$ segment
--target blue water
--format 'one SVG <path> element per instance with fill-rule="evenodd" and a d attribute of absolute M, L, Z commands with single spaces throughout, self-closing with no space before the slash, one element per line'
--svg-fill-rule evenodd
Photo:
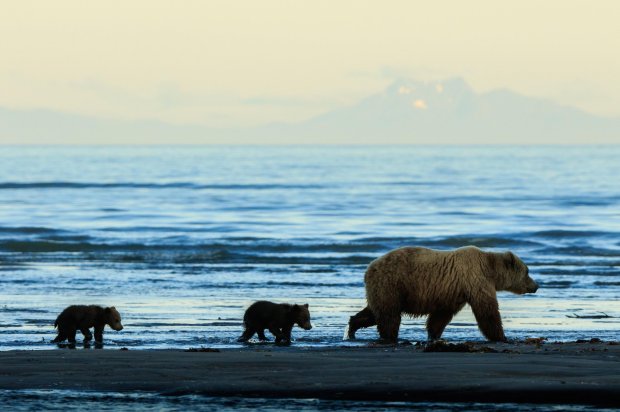
<path fill-rule="evenodd" d="M 345 410 L 354 412 L 379 411 L 424 411 L 449 412 L 453 411 L 464 412 L 495 411 L 500 410 L 509 412 L 536 411 L 547 412 L 580 411 L 593 411 L 604 412 L 618 410 L 582 405 L 546 405 L 506 403 L 502 404 L 469 403 L 409 402 L 351 401 L 308 399 L 273 399 L 228 397 L 226 398 L 195 395 L 175 396 L 165 396 L 142 392 L 130 393 L 50 390 L 34 390 L 22 391 L 0 390 L 0 404 L 4 409 L 16 412 L 37 410 L 70 412 L 87 410 L 108 411 L 130 411 L 134 412 L 153 411 L 220 411 L 224 412 L 235 411 L 292 411 L 303 412 L 326 411 L 340 411 Z"/>
<path fill-rule="evenodd" d="M 536 295 L 521 296 L 499 293 L 500 306 L 508 338 L 545 337 L 555 341 L 595 337 L 620 339 L 620 147 L 0 147 L 0 349 L 55 349 L 53 321 L 65 306 L 78 303 L 117 306 L 123 317 L 124 331 L 105 330 L 106 348 L 135 348 L 238 347 L 244 309 L 257 298 L 310 304 L 314 329 L 292 331 L 295 346 L 363 345 L 378 337 L 373 329 L 360 331 L 358 341 L 342 341 L 348 317 L 364 307 L 363 273 L 367 263 L 389 250 L 409 244 L 446 249 L 472 244 L 488 250 L 512 250 L 524 259 L 541 288 Z M 482 340 L 468 307 L 448 327 L 443 337 L 449 340 Z M 400 337 L 415 341 L 425 339 L 424 319 L 405 319 Z M 575 319 L 566 316 L 601 314 L 612 316 L 604 319 Z"/>
<path fill-rule="evenodd" d="M 34 390 L 22 391 L 0 390 L 0 403 L 5 409 L 16 412 L 37 410 L 70 412 L 87 410 L 108 411 L 130 411 L 134 412 L 153 411 L 220 411 L 224 412 L 235 411 L 292 411 L 303 412 L 326 411 L 340 411 L 345 410 L 354 412 L 379 411 L 426 411 L 449 412 L 453 411 L 464 412 L 495 411 L 500 410 L 509 412 L 536 411 L 544 412 L 585 411 L 611 412 L 617 410 L 583 405 L 546 405 L 505 403 L 501 404 L 468 403 L 410 402 L 354 401 L 308 399 L 266 399 L 262 398 L 212 397 L 196 395 L 174 396 L 166 396 L 140 392 L 130 393 L 48 390 Z"/>

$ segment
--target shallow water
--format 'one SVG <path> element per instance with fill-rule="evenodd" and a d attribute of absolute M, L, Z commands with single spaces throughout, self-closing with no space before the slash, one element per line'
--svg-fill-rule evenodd
<path fill-rule="evenodd" d="M 0 403 L 5 408 L 12 411 L 28 411 L 39 409 L 50 411 L 80 411 L 87 410 L 110 411 L 187 411 L 210 411 L 215 410 L 224 412 L 233 411 L 335 411 L 344 410 L 360 412 L 365 411 L 390 411 L 401 410 L 426 411 L 430 410 L 442 412 L 453 411 L 567 411 L 610 411 L 615 409 L 604 409 L 579 405 L 552 405 L 516 404 L 450 403 L 422 402 L 339 401 L 312 399 L 286 399 L 240 398 L 230 397 L 224 398 L 193 395 L 179 396 L 165 396 L 148 393 L 129 393 L 47 390 L 12 391 L 0 390 Z"/>
<path fill-rule="evenodd" d="M 0 349 L 53 349 L 54 319 L 65 306 L 76 303 L 114 305 L 122 312 L 125 328 L 122 332 L 105 331 L 106 348 L 149 348 L 236 347 L 244 308 L 257 298 L 310 304 L 314 327 L 311 331 L 293 330 L 296 346 L 364 345 L 377 336 L 374 330 L 360 331 L 357 342 L 341 340 L 349 316 L 364 307 L 363 272 L 369 261 L 394 248 L 411 244 L 446 249 L 472 244 L 490 250 L 512 250 L 524 259 L 541 288 L 535 295 L 521 296 L 499 293 L 500 305 L 508 338 L 543 336 L 555 341 L 585 338 L 620 339 L 620 282 L 620 147 L 73 147 L 0 147 Z M 448 327 L 443 337 L 450 340 L 482 340 L 470 311 L 466 308 Z M 405 319 L 400 336 L 413 341 L 425 339 L 422 319 Z M 566 317 L 602 314 L 612 316 L 604 319 L 579 319 Z"/>

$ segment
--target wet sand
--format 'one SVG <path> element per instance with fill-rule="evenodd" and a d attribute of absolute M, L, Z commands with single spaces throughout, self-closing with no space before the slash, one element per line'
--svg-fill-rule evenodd
<path fill-rule="evenodd" d="M 11 351 L 0 352 L 0 389 L 57 389 L 111 391 L 148 391 L 168 395 L 197 394 L 217 396 L 272 397 L 399 401 L 557 403 L 620 406 L 620 345 L 603 342 L 591 343 L 533 343 L 527 344 L 476 344 L 468 348 L 478 351 L 473 353 L 425 352 L 421 346 L 309 349 L 292 347 L 284 348 L 263 345 L 217 351 L 137 350 L 96 349 L 87 350 Z"/>

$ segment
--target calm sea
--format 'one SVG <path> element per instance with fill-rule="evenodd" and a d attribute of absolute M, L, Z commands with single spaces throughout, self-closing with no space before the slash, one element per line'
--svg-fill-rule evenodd
<path fill-rule="evenodd" d="M 524 260 L 541 287 L 535 296 L 498 295 L 508 338 L 546 337 L 554 341 L 596 337 L 620 339 L 620 147 L 0 147 L 0 349 L 55 349 L 53 323 L 58 313 L 69 304 L 98 304 L 118 307 L 126 328 L 121 332 L 105 331 L 106 348 L 134 348 L 238 347 L 244 309 L 256 299 L 310 304 L 314 330 L 293 329 L 294 346 L 363 345 L 376 338 L 376 330 L 360 331 L 358 342 L 342 341 L 348 317 L 364 307 L 363 273 L 368 262 L 393 248 L 415 244 L 444 250 L 472 244 L 488 250 L 512 250 Z M 467 307 L 448 327 L 443 337 L 449 340 L 483 340 Z M 405 319 L 400 336 L 413 341 L 425 340 L 424 319 Z"/>

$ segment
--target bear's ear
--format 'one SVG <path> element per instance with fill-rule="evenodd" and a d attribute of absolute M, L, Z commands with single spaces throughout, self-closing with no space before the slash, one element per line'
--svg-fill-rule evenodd
<path fill-rule="evenodd" d="M 304 303 L 304 307 L 307 309 L 309 306 L 310 305 L 306 303 L 305 305 Z"/>
<path fill-rule="evenodd" d="M 295 304 L 292 306 L 292 310 L 295 311 L 299 311 L 300 308 L 299 305 Z"/>
<path fill-rule="evenodd" d="M 109 309 L 114 310 L 115 310 L 117 309 L 113 306 Z"/>
<path fill-rule="evenodd" d="M 516 268 L 516 264 L 517 260 L 515 255 L 510 251 L 508 251 L 504 254 L 505 258 L 506 266 L 509 268 L 513 269 Z"/>
<path fill-rule="evenodd" d="M 111 312 L 111 308 L 107 307 L 104 309 L 104 311 L 106 314 Z"/>

